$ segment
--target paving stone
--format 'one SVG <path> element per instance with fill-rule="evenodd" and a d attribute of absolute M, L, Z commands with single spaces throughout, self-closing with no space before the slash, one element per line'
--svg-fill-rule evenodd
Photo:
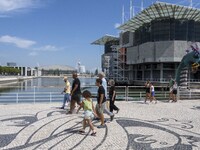
<path fill-rule="evenodd" d="M 93 149 L 100 150 L 107 149 L 111 150 L 132 149 L 149 149 L 147 150 L 155 149 L 159 150 L 190 149 L 200 149 L 200 120 L 199 116 L 200 112 L 200 100 L 189 100 L 185 101 L 179 101 L 176 103 L 158 102 L 157 104 L 145 104 L 142 102 L 126 101 L 117 101 L 116 104 L 120 109 L 120 113 L 116 114 L 113 122 L 107 122 L 105 128 L 97 129 L 96 127 L 101 123 L 97 121 L 93 121 L 97 134 L 96 136 L 92 136 L 89 127 L 86 128 L 86 134 L 79 134 L 78 132 L 82 127 L 82 113 L 67 115 L 65 110 L 57 109 L 60 105 L 59 103 L 14 104 L 4 105 L 0 105 L 0 149 L 5 150 L 16 150 L 23 149 L 27 150 L 34 149 L 53 149 L 57 150 L 76 149 L 74 150 Z M 105 118 L 109 120 L 110 117 L 105 114 Z"/>

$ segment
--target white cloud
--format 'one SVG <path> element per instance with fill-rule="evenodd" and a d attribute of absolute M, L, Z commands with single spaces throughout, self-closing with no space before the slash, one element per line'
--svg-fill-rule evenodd
<path fill-rule="evenodd" d="M 39 54 L 36 52 L 33 52 L 29 53 L 29 56 L 37 56 Z"/>
<path fill-rule="evenodd" d="M 40 6 L 41 4 L 41 0 L 0 0 L 0 13 L 2 14 L 6 14 L 14 12 L 17 12 L 30 9 L 31 8 L 35 8 Z"/>
<path fill-rule="evenodd" d="M 7 35 L 2 36 L 0 38 L 0 42 L 4 43 L 8 43 L 13 44 L 20 48 L 28 48 L 37 43 L 34 41 L 23 39 L 20 38 Z"/>
<path fill-rule="evenodd" d="M 52 45 L 47 45 L 37 48 L 33 48 L 33 50 L 38 51 L 58 51 L 63 49 L 64 48 L 60 48 Z"/>
<path fill-rule="evenodd" d="M 117 28 L 122 24 L 119 23 L 115 23 L 114 27 Z"/>

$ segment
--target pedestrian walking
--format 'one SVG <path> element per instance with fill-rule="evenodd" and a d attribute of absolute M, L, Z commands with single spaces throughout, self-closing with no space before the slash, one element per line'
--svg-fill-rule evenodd
<path fill-rule="evenodd" d="M 70 110 L 69 109 L 68 114 L 72 114 L 76 106 L 76 102 L 79 106 L 81 102 L 81 90 L 80 88 L 81 84 L 79 79 L 77 73 L 73 73 L 72 76 L 74 80 L 73 80 L 71 93 L 71 97 Z"/>
<path fill-rule="evenodd" d="M 110 87 L 109 92 L 110 106 L 110 113 L 111 111 L 113 114 L 113 110 L 116 110 L 117 112 L 118 113 L 120 109 L 114 104 L 115 102 L 116 96 L 115 85 L 115 81 L 111 79 L 110 81 L 109 79 L 109 83 Z"/>
<path fill-rule="evenodd" d="M 155 89 L 152 82 L 150 84 L 150 89 L 151 97 L 150 102 L 155 101 L 156 104 L 157 102 L 157 101 L 155 97 Z"/>
<path fill-rule="evenodd" d="M 106 102 L 105 91 L 104 87 L 102 85 L 102 80 L 100 79 L 96 79 L 96 86 L 98 87 L 97 96 L 97 103 L 95 109 L 95 110 L 97 114 L 98 118 L 100 118 L 101 125 L 100 123 L 99 127 L 98 125 L 97 128 L 104 128 L 105 126 L 104 119 L 104 115 L 103 113 L 106 106 Z"/>
<path fill-rule="evenodd" d="M 146 93 L 145 102 L 144 100 L 145 104 L 148 98 L 150 100 L 151 95 L 150 94 L 150 81 L 148 79 L 145 84 Z"/>
<path fill-rule="evenodd" d="M 91 127 L 90 128 L 92 131 L 91 135 L 94 136 L 96 135 L 96 132 L 92 123 L 92 118 L 93 120 L 94 115 L 97 116 L 94 108 L 93 102 L 92 100 L 90 91 L 86 90 L 82 93 L 82 95 L 84 98 L 84 99 L 80 105 L 80 106 L 77 111 L 77 114 L 82 107 L 84 110 L 83 128 L 78 132 L 81 133 L 85 133 L 86 124 L 87 124 Z"/>
<path fill-rule="evenodd" d="M 173 100 L 173 85 L 174 81 L 171 75 L 170 74 L 170 79 L 168 84 L 169 90 L 169 100 L 167 101 Z"/>
<path fill-rule="evenodd" d="M 107 100 L 107 82 L 105 78 L 105 74 L 102 72 L 101 71 L 98 75 L 99 79 L 103 80 L 102 81 L 102 86 L 104 87 L 106 100 Z M 104 112 L 108 115 L 110 116 L 111 122 L 113 120 L 114 116 L 114 114 L 108 110 L 108 107 L 106 102 L 106 106 L 104 108 Z"/>
<path fill-rule="evenodd" d="M 70 82 L 69 82 L 67 77 L 64 77 L 63 80 L 65 82 L 65 86 L 63 91 L 60 93 L 65 95 L 64 96 L 62 107 L 60 107 L 60 109 L 64 109 L 65 106 L 69 106 L 68 105 L 70 101 Z"/>
<path fill-rule="evenodd" d="M 177 82 L 175 80 L 173 83 L 173 93 L 172 91 L 173 95 L 173 99 L 172 102 L 177 102 Z"/>

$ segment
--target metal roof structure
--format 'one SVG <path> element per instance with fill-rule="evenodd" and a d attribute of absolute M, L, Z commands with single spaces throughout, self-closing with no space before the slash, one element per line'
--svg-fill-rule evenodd
<path fill-rule="evenodd" d="M 156 2 L 147 8 L 142 11 L 131 19 L 125 23 L 118 27 L 118 29 L 126 31 L 130 31 L 133 32 L 146 23 L 150 23 L 153 20 L 161 18 L 168 18 L 181 19 L 185 19 L 197 21 L 200 21 L 200 9 L 189 7 L 178 5 L 161 2 Z"/>
<path fill-rule="evenodd" d="M 114 36 L 110 35 L 106 35 L 97 40 L 91 43 L 91 44 L 100 45 L 106 45 L 104 44 L 110 41 L 115 41 L 119 40 L 119 37 Z"/>

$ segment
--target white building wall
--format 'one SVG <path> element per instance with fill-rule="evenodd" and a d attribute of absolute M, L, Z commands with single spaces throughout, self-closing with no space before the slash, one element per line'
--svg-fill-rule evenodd
<path fill-rule="evenodd" d="M 80 71 L 80 73 L 85 73 L 86 71 L 85 66 L 81 65 L 79 69 Z"/>

